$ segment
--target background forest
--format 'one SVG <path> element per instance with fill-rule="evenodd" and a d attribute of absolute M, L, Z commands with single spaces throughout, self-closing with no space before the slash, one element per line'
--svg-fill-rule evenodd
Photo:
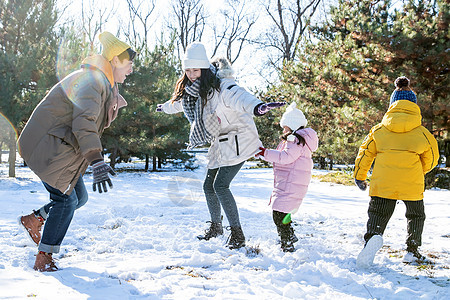
<path fill-rule="evenodd" d="M 332 168 L 333 164 L 352 164 L 360 144 L 372 126 L 379 122 L 387 109 L 395 78 L 404 75 L 411 79 L 411 84 L 417 95 L 423 124 L 436 137 L 446 168 L 450 167 L 449 114 L 450 3 L 446 0 L 384 1 L 307 0 L 299 1 L 227 0 L 219 1 L 220 7 L 212 8 L 206 0 L 173 0 L 163 4 L 153 0 L 118 0 L 114 1 L 82 0 L 71 3 L 61 0 L 0 0 L 0 115 L 0 149 L 8 149 L 15 153 L 15 140 L 36 105 L 57 81 L 78 68 L 86 56 L 100 52 L 97 36 L 102 30 L 110 30 L 138 51 L 133 73 L 119 88 L 129 104 L 102 137 L 105 153 L 110 155 L 112 165 L 135 156 L 146 160 L 146 169 L 156 170 L 169 160 L 191 169 L 190 155 L 183 150 L 188 137 L 188 123 L 182 115 L 167 115 L 155 112 L 156 105 L 170 98 L 176 80 L 181 75 L 180 57 L 189 42 L 204 41 L 211 56 L 226 56 L 234 65 L 240 83 L 264 101 L 294 101 L 305 112 L 310 126 L 319 133 L 320 146 L 314 159 L 322 168 Z M 267 146 L 275 146 L 280 133 L 279 120 L 283 110 L 274 110 L 268 116 L 255 119 L 263 142 Z M 433 185 L 442 169 L 436 169 L 429 179 L 429 186 Z M 10 165 L 14 166 L 15 156 L 9 155 Z M 13 166 L 9 176 L 15 176 Z"/>

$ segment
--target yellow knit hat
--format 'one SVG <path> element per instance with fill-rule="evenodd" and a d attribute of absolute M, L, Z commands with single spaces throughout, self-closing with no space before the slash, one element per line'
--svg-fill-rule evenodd
<path fill-rule="evenodd" d="M 104 31 L 106 32 L 102 32 L 99 36 L 99 39 L 103 47 L 102 54 L 108 61 L 112 60 L 114 56 L 118 56 L 119 55 L 131 47 L 126 43 L 121 41 L 112 34 L 110 32 Z"/>

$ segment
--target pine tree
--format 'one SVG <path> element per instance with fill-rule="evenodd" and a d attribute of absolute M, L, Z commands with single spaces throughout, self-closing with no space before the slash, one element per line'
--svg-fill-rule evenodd
<path fill-rule="evenodd" d="M 56 43 L 54 29 L 57 19 L 55 0 L 8 0 L 0 2 L 0 111 L 17 130 L 23 125 L 30 115 L 32 110 L 51 86 L 56 82 L 54 68 L 56 57 Z M 14 166 L 16 149 L 15 134 L 9 139 L 10 159 L 10 176 L 14 176 Z"/>
<path fill-rule="evenodd" d="M 372 126 L 380 122 L 389 105 L 389 97 L 394 88 L 393 82 L 399 76 L 405 75 L 410 78 L 412 86 L 418 97 L 418 104 L 422 111 L 423 123 L 439 140 L 448 135 L 448 112 L 449 94 L 448 69 L 449 53 L 445 50 L 450 48 L 448 35 L 449 5 L 446 1 L 410 1 L 398 11 L 393 9 L 390 1 L 377 1 L 363 0 L 359 2 L 340 0 L 337 6 L 331 9 L 329 20 L 311 30 L 311 42 L 305 44 L 298 55 L 298 62 L 287 66 L 283 71 L 280 85 L 272 89 L 269 93 L 274 94 L 282 92 L 286 98 L 297 102 L 304 111 L 311 127 L 319 132 L 320 146 L 317 154 L 323 159 L 332 155 L 335 161 L 343 163 L 352 163 L 362 140 Z"/>

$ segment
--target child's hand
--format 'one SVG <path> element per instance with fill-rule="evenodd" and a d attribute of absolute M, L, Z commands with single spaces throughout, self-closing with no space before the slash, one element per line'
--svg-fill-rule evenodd
<path fill-rule="evenodd" d="M 262 147 L 259 147 L 260 151 L 261 152 L 259 152 L 255 155 L 256 157 L 263 156 L 264 156 L 264 155 L 266 148 Z"/>
<path fill-rule="evenodd" d="M 359 180 L 355 179 L 355 183 L 358 187 L 360 190 L 365 191 L 367 187 L 367 182 L 364 180 Z"/>

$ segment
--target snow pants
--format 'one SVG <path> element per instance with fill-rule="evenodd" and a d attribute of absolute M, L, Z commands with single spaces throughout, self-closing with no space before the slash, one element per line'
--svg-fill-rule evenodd
<path fill-rule="evenodd" d="M 366 243 L 374 235 L 383 235 L 387 225 L 394 211 L 397 202 L 396 200 L 372 196 L 369 205 L 368 214 L 369 218 L 367 224 L 367 231 L 364 237 Z M 401 200 L 406 204 L 407 233 L 406 245 L 409 247 L 416 248 L 421 245 L 421 241 L 424 224 L 426 216 L 424 210 L 424 204 L 423 200 L 417 201 L 411 201 Z"/>

